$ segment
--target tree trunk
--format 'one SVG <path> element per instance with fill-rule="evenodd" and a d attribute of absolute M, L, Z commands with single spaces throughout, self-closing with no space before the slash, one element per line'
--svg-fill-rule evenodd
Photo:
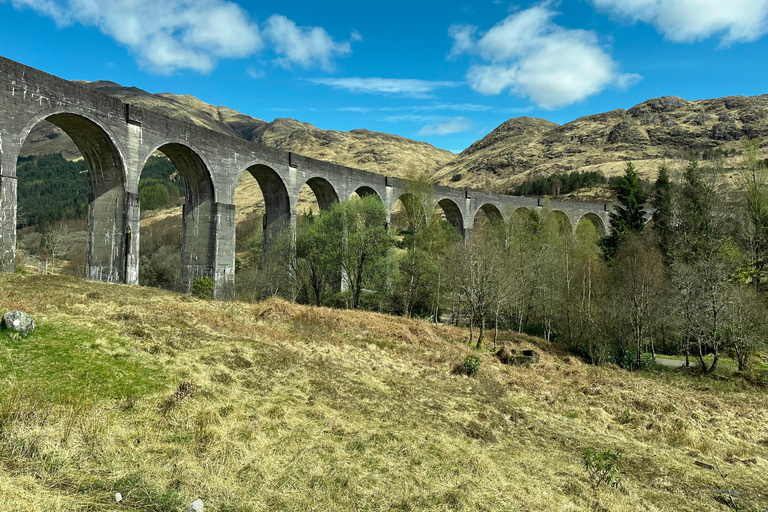
<path fill-rule="evenodd" d="M 476 349 L 480 349 L 482 345 L 483 338 L 484 336 L 485 318 L 483 317 L 480 322 L 479 331 L 479 335 L 476 346 Z"/>

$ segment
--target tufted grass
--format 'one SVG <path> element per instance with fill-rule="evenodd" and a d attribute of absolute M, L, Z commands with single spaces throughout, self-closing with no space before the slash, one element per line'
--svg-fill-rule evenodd
<path fill-rule="evenodd" d="M 376 314 L 303 307 L 273 299 L 257 305 L 203 301 L 161 290 L 86 282 L 67 277 L 0 275 L 0 309 L 23 309 L 35 316 L 39 331 L 23 341 L 0 341 L 0 511 L 180 510 L 199 496 L 211 511 L 297 510 L 592 510 L 595 503 L 580 458 L 585 447 L 622 452 L 620 487 L 600 490 L 599 501 L 608 510 L 725 510 L 715 491 L 725 486 L 715 473 L 693 465 L 694 460 L 712 462 L 690 415 L 695 414 L 746 511 L 768 508 L 768 431 L 766 427 L 766 390 L 734 377 L 724 380 L 695 376 L 673 368 L 635 375 L 613 367 L 591 367 L 535 338 L 505 333 L 502 341 L 513 348 L 534 348 L 543 354 L 539 365 L 507 368 L 483 351 L 480 375 L 470 378 L 451 372 L 469 353 L 464 330 Z M 112 499 L 118 490 L 125 499 L 119 506 Z"/>

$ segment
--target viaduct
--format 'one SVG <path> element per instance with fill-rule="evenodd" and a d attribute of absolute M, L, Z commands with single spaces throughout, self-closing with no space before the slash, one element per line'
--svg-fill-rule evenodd
<path fill-rule="evenodd" d="M 390 214 L 398 199 L 406 200 L 410 184 L 404 180 L 324 162 L 228 136 L 145 109 L 140 108 L 77 84 L 0 57 L 0 271 L 13 271 L 15 262 L 17 198 L 16 166 L 18 155 L 30 131 L 42 121 L 49 121 L 67 133 L 81 151 L 90 173 L 91 185 L 88 219 L 87 278 L 138 285 L 140 204 L 138 187 L 141 173 L 149 157 L 158 150 L 171 160 L 183 180 L 185 193 L 181 274 L 182 290 L 188 293 L 195 278 L 208 275 L 215 281 L 214 298 L 224 301 L 235 297 L 235 207 L 233 203 L 235 187 L 244 172 L 251 172 L 264 194 L 266 212 L 263 218 L 265 251 L 278 232 L 286 227 L 295 229 L 297 199 L 304 184 L 312 189 L 322 210 L 336 201 L 347 199 L 354 194 L 379 196 Z M 514 197 L 435 185 L 432 203 L 423 207 L 426 212 L 440 205 L 450 223 L 465 235 L 472 229 L 477 214 L 482 210 L 493 221 L 507 220 L 517 208 L 540 209 L 543 203 L 536 198 Z M 552 201 L 551 208 L 575 229 L 582 220 L 590 220 L 603 233 L 608 225 L 608 205 Z"/>

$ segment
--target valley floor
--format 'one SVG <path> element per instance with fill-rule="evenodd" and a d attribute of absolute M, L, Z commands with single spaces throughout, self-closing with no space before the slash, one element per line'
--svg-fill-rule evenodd
<path fill-rule="evenodd" d="M 199 497 L 209 511 L 304 510 L 591 510 L 596 502 L 580 460 L 585 448 L 620 451 L 621 484 L 616 488 L 600 488 L 597 498 L 606 511 L 728 510 L 717 491 L 726 487 L 717 472 L 694 465 L 694 461 L 713 462 L 702 432 L 745 511 L 768 509 L 768 432 L 766 390 L 737 378 L 708 378 L 665 367 L 653 372 L 631 373 L 612 367 L 593 367 L 539 339 L 503 332 L 503 342 L 510 348 L 533 348 L 542 354 L 540 363 L 527 367 L 504 366 L 483 350 L 480 373 L 472 378 L 452 373 L 469 352 L 465 330 L 384 315 L 299 306 L 274 299 L 258 304 L 208 302 L 156 289 L 88 282 L 65 276 L 0 275 L 0 312 L 18 308 L 35 316 L 38 331 L 24 339 L 0 332 L 0 511 L 180 510 Z"/>

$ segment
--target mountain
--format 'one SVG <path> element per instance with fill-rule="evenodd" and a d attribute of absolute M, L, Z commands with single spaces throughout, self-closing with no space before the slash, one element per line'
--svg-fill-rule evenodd
<path fill-rule="evenodd" d="M 226 107 L 210 105 L 190 95 L 177 95 L 168 93 L 152 94 L 134 87 L 124 87 L 109 81 L 79 82 L 85 86 L 116 97 L 125 102 L 145 108 L 151 108 L 173 118 L 182 119 L 215 131 L 266 145 L 270 147 L 298 153 L 306 156 L 392 176 L 405 176 L 413 172 L 424 172 L 430 176 L 456 156 L 452 152 L 435 148 L 429 144 L 394 135 L 361 129 L 347 132 L 322 130 L 310 124 L 291 119 L 279 119 L 269 122 L 246 115 Z M 78 159 L 81 155 L 72 142 L 56 127 L 48 123 L 41 123 L 29 136 L 22 150 L 22 156 L 62 153 L 67 159 Z"/>
<path fill-rule="evenodd" d="M 756 138 L 768 143 L 768 95 L 750 97 L 739 96 L 693 101 L 672 96 L 650 99 L 627 110 L 621 109 L 595 115 L 585 116 L 563 125 L 540 119 L 525 117 L 510 119 L 468 148 L 437 172 L 436 179 L 443 184 L 502 191 L 526 179 L 543 177 L 556 172 L 585 171 L 600 171 L 608 177 L 621 173 L 629 160 L 633 161 L 642 177 L 654 179 L 659 165 L 694 154 L 703 157 L 717 153 L 726 155 L 726 167 L 737 167 L 742 154 L 744 138 Z"/>

